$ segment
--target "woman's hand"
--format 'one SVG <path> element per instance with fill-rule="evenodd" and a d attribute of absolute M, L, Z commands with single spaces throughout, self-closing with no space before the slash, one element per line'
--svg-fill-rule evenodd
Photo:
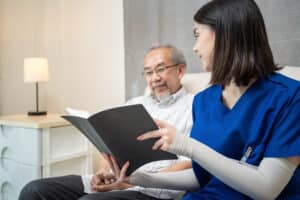
<path fill-rule="evenodd" d="M 159 130 L 148 132 L 137 137 L 137 139 L 141 141 L 152 138 L 160 138 L 155 143 L 152 148 L 155 150 L 159 149 L 161 150 L 170 152 L 172 143 L 173 143 L 177 133 L 176 128 L 171 125 L 165 122 L 155 119 L 155 121 L 159 128 Z"/>
<path fill-rule="evenodd" d="M 160 129 L 155 131 L 153 131 L 140 135 L 140 136 L 136 138 L 141 141 L 144 140 L 152 138 L 160 138 L 155 143 L 152 148 L 155 150 L 159 149 L 165 151 L 169 152 L 174 154 L 181 155 L 191 158 L 192 152 L 192 150 L 189 144 L 189 143 L 191 139 L 187 136 L 182 134 L 178 134 L 176 128 L 171 125 L 165 122 L 156 119 L 155 121 L 157 125 L 158 125 Z"/>

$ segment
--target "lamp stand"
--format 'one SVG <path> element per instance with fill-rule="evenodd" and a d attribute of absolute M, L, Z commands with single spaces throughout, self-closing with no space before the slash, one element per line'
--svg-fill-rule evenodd
<path fill-rule="evenodd" d="M 39 95 L 38 82 L 36 82 L 36 111 L 30 111 L 29 110 L 28 115 L 45 115 L 48 113 L 45 111 L 39 111 Z"/>

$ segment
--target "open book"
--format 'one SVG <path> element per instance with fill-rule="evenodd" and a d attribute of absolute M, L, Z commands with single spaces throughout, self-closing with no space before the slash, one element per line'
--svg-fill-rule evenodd
<path fill-rule="evenodd" d="M 130 161 L 130 165 L 127 171 L 128 175 L 141 166 L 149 162 L 170 159 L 177 159 L 177 156 L 169 153 L 158 150 L 152 150 L 152 147 L 156 139 L 151 139 L 143 141 L 137 141 L 137 136 L 146 132 L 158 129 L 156 124 L 146 110 L 142 104 L 136 104 L 138 105 L 123 106 L 99 112 L 94 114 L 89 117 L 88 113 L 71 109 L 67 110 L 69 112 L 75 115 L 64 115 L 62 117 L 70 122 L 82 132 L 96 147 L 100 152 L 104 152 L 114 156 L 121 167 L 128 160 Z"/>

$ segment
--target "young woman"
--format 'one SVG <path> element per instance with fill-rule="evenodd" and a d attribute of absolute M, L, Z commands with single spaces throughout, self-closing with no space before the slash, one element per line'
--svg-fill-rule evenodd
<path fill-rule="evenodd" d="M 184 198 L 185 200 L 204 199 L 277 199 L 300 199 L 300 172 L 299 168 L 300 156 L 300 83 L 276 72 L 279 68 L 275 65 L 269 44 L 262 15 L 254 0 L 213 0 L 208 3 L 198 10 L 194 17 L 195 22 L 194 33 L 196 41 L 193 50 L 202 61 L 204 69 L 212 72 L 211 87 L 200 93 L 194 98 L 193 107 L 193 118 L 194 122 L 190 138 L 177 133 L 174 127 L 164 122 L 158 121 L 159 130 L 141 135 L 138 139 L 143 140 L 151 138 L 159 138 L 152 148 L 187 156 L 193 159 L 193 169 L 175 173 L 145 174 L 137 173 L 128 178 L 124 175 L 129 163 L 125 164 L 120 172 L 113 159 L 112 160 L 120 181 L 128 181 L 132 183 L 150 187 L 163 187 L 177 189 L 183 189 L 191 191 Z"/>

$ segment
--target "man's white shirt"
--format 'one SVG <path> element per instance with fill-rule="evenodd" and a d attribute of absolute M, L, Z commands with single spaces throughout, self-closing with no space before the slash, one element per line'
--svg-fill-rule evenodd
<path fill-rule="evenodd" d="M 175 126 L 178 132 L 187 135 L 190 133 L 192 125 L 192 107 L 193 95 L 189 93 L 182 87 L 179 91 L 171 95 L 167 98 L 161 101 L 156 100 L 151 94 L 138 97 L 134 98 L 130 100 L 126 103 L 127 105 L 138 104 L 143 104 L 146 109 L 149 113 L 154 119 L 159 119 Z M 146 188 L 135 186 L 126 190 L 138 191 L 147 195 L 155 197 L 161 199 L 175 199 L 182 194 L 182 191 L 159 189 Z M 162 170 L 168 167 L 181 161 L 188 160 L 190 159 L 179 155 L 177 160 L 167 160 L 152 162 L 145 165 L 139 168 L 138 171 L 142 170 L 148 172 L 157 172 Z M 93 175 L 83 175 L 82 179 L 84 187 L 84 191 L 87 193 L 93 192 L 90 183 Z"/>

